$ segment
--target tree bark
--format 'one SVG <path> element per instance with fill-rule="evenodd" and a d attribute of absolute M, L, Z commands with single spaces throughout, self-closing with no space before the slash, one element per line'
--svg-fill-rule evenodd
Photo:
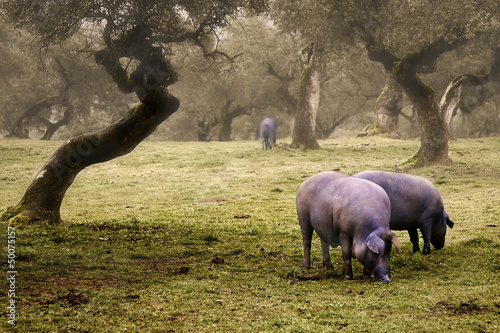
<path fill-rule="evenodd" d="M 381 129 L 383 133 L 396 133 L 398 128 L 398 118 L 403 106 L 403 95 L 402 90 L 398 83 L 394 79 L 390 79 L 384 88 L 377 100 L 374 111 L 375 117 L 375 124 L 377 128 Z"/>
<path fill-rule="evenodd" d="M 233 115 L 229 109 L 223 109 L 219 116 L 219 120 L 218 141 L 221 142 L 226 142 L 231 140 L 232 128 L 232 122 L 234 118 Z"/>
<path fill-rule="evenodd" d="M 59 96 L 53 96 L 51 97 L 47 97 L 40 100 L 26 110 L 14 123 L 10 129 L 8 137 L 15 138 L 29 138 L 29 132 L 27 127 L 31 119 L 42 111 L 48 108 L 53 106 L 58 105 L 66 106 L 66 98 Z"/>
<path fill-rule="evenodd" d="M 232 123 L 234 117 L 230 109 L 232 102 L 226 91 L 225 98 L 225 104 L 219 115 L 218 120 L 219 125 L 218 134 L 218 141 L 220 142 L 231 141 Z"/>
<path fill-rule="evenodd" d="M 461 123 L 462 130 L 466 137 L 470 137 L 471 133 L 471 118 L 472 118 L 470 113 L 464 113 L 466 112 L 462 113 L 462 125 Z"/>
<path fill-rule="evenodd" d="M 232 109 L 224 109 L 219 116 L 219 124 L 218 141 L 221 142 L 231 141 L 232 127 L 232 121 L 236 118 L 242 115 L 247 115 L 248 107 L 237 106 L 236 108 Z"/>
<path fill-rule="evenodd" d="M 497 124 L 497 134 L 499 130 L 500 132 L 500 94 L 496 94 L 494 97 L 494 99 L 496 107 L 497 116 L 496 120 Z"/>
<path fill-rule="evenodd" d="M 442 117 L 445 122 L 449 132 L 450 138 L 454 138 L 454 133 L 452 123 L 452 121 L 455 116 L 457 112 L 460 101 L 462 89 L 463 86 L 453 80 L 449 85 L 445 91 L 442 97 L 439 105 L 440 113 Z"/>
<path fill-rule="evenodd" d="M 346 113 L 335 119 L 329 124 L 325 125 L 321 124 L 318 122 L 316 122 L 316 133 L 320 132 L 320 136 L 323 138 L 327 139 L 333 132 L 333 131 L 345 121 L 354 115 L 354 113 Z"/>
<path fill-rule="evenodd" d="M 312 43 L 301 50 L 302 69 L 299 87 L 299 95 L 294 128 L 292 134 L 292 147 L 302 147 L 305 149 L 317 149 L 321 147 L 317 141 L 315 131 L 317 110 L 318 110 L 320 98 L 320 92 L 321 76 L 324 65 L 323 62 L 323 50 L 322 46 L 316 43 Z"/>

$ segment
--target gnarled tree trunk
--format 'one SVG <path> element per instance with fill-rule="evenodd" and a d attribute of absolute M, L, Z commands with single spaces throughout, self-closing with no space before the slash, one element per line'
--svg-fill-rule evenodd
<path fill-rule="evenodd" d="M 448 128 L 450 138 L 454 138 L 454 133 L 452 124 L 452 120 L 455 116 L 457 112 L 461 97 L 462 85 L 455 83 L 452 81 L 445 91 L 443 95 L 439 105 L 440 113 Z"/>
<path fill-rule="evenodd" d="M 70 106 L 64 110 L 63 118 L 62 119 L 58 121 L 53 123 L 48 120 L 45 120 L 46 126 L 46 130 L 44 134 L 40 139 L 41 140 L 50 140 L 55 133 L 60 127 L 68 125 L 70 122 L 70 118 L 73 112 L 73 108 Z"/>
<path fill-rule="evenodd" d="M 421 136 L 421 144 L 420 149 L 415 156 L 416 161 L 421 159 L 422 165 L 443 164 L 447 164 L 451 162 L 448 143 L 449 138 L 447 126 L 440 114 L 438 106 L 433 89 L 422 81 L 417 73 L 418 59 L 418 54 L 411 54 L 404 57 L 396 64 L 393 72 L 395 79 L 402 87 L 406 94 L 414 105 L 422 131 Z"/>
<path fill-rule="evenodd" d="M 326 124 L 321 124 L 318 122 L 316 122 L 316 133 L 318 133 L 320 137 L 326 139 L 330 137 L 334 130 L 338 127 L 345 121 L 354 115 L 354 113 L 346 113 L 336 118 L 329 123 L 325 125 Z"/>
<path fill-rule="evenodd" d="M 384 88 L 377 100 L 374 111 L 375 117 L 375 124 L 377 128 L 381 129 L 383 133 L 396 133 L 398 128 L 398 118 L 403 106 L 403 95 L 401 87 L 394 79 L 390 79 Z"/>
<path fill-rule="evenodd" d="M 51 223 L 61 223 L 60 207 L 65 194 L 80 171 L 91 165 L 107 161 L 131 152 L 134 148 L 154 131 L 158 125 L 175 112 L 179 106 L 179 100 L 165 92 L 162 86 L 154 91 L 142 102 L 132 107 L 123 118 L 106 128 L 98 132 L 86 134 L 70 139 L 55 151 L 40 171 L 26 191 L 22 199 L 15 207 L 11 208 L 2 216 L 2 220 L 7 220 L 16 217 L 22 221 L 26 219 L 33 221 L 47 221 Z"/>
<path fill-rule="evenodd" d="M 176 75 L 163 58 L 160 49 L 151 48 L 146 53 L 138 69 L 129 76 L 119 63 L 119 58 L 106 50 L 96 56 L 96 60 L 103 65 L 124 92 L 135 91 L 141 102 L 131 108 L 123 118 L 101 131 L 82 135 L 68 140 L 52 154 L 28 188 L 19 203 L 5 212 L 0 219 L 5 220 L 13 219 L 21 222 L 26 221 L 40 221 L 52 223 L 61 223 L 60 207 L 65 194 L 79 172 L 91 165 L 107 161 L 128 153 L 153 132 L 156 128 L 160 124 L 177 110 L 179 106 L 179 100 L 168 93 L 166 86 L 176 81 Z"/>
<path fill-rule="evenodd" d="M 495 105 L 496 105 L 497 119 L 497 123 L 499 126 L 500 127 L 500 94 L 496 94 L 494 97 Z M 499 129 L 500 131 L 500 128 L 497 129 Z"/>
<path fill-rule="evenodd" d="M 197 122 L 197 131 L 196 129 L 197 140 L 200 142 L 209 142 L 212 138 L 211 131 L 214 127 L 218 125 L 219 121 L 218 117 L 214 117 L 211 121 L 206 120 L 204 117 L 198 121 Z"/>
<path fill-rule="evenodd" d="M 409 162 L 415 165 L 447 164 L 451 162 L 448 143 L 449 136 L 447 127 L 442 117 L 432 88 L 421 80 L 418 73 L 435 71 L 435 65 L 440 55 L 461 45 L 463 40 L 448 42 L 442 38 L 424 47 L 420 51 L 408 54 L 401 58 L 394 55 L 378 42 L 369 30 L 364 29 L 359 31 L 366 44 L 365 45 L 370 59 L 382 63 L 387 71 L 392 74 L 414 106 L 421 129 L 421 145 L 419 150 Z"/>
<path fill-rule="evenodd" d="M 219 115 L 218 120 L 219 128 L 218 137 L 218 141 L 223 142 L 231 140 L 232 128 L 232 123 L 234 119 L 240 116 L 249 114 L 248 111 L 251 107 L 238 105 L 232 109 L 231 106 L 233 101 L 226 92 L 226 102 L 224 107 Z"/>
<path fill-rule="evenodd" d="M 294 79 L 293 71 L 290 70 L 286 75 L 279 75 L 269 63 L 268 65 L 268 73 L 278 79 L 280 83 L 278 88 L 276 89 L 275 93 L 279 100 L 283 106 L 285 111 L 289 117 L 289 121 L 290 131 L 292 132 L 295 125 L 295 118 L 297 110 L 297 106 L 298 102 L 296 97 L 292 96 L 289 89 Z M 258 132 L 256 137 L 259 137 Z"/>
<path fill-rule="evenodd" d="M 464 130 L 471 122 L 466 123 L 470 118 L 470 114 L 492 96 L 496 99 L 500 97 L 500 48 L 497 48 L 493 53 L 494 60 L 489 73 L 484 75 L 464 74 L 457 77 L 450 82 L 440 102 L 440 113 L 452 134 L 452 121 L 459 109 L 464 117 Z M 470 126 L 465 132 L 468 137 L 470 133 Z M 464 87 L 473 87 L 473 89 L 464 89 Z"/>
<path fill-rule="evenodd" d="M 299 95 L 294 127 L 292 134 L 292 147 L 302 147 L 306 149 L 316 149 L 321 147 L 317 141 L 315 131 L 317 110 L 318 110 L 320 98 L 320 92 L 321 76 L 324 65 L 323 62 L 323 50 L 322 46 L 316 43 L 312 43 L 302 50 L 301 49 L 302 71 L 299 86 Z"/>
<path fill-rule="evenodd" d="M 17 138 L 29 138 L 28 124 L 33 118 L 42 111 L 53 106 L 58 105 L 67 106 L 66 99 L 65 97 L 55 96 L 50 96 L 52 97 L 47 97 L 40 100 L 30 107 L 14 122 L 9 131 L 8 137 Z"/>

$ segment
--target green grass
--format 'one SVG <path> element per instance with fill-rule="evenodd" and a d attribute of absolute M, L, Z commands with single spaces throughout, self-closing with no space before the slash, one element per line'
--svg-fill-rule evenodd
<path fill-rule="evenodd" d="M 3 314 L 0 328 L 19 332 L 329 332 L 500 332 L 500 137 L 450 141 L 451 153 L 456 165 L 409 170 L 433 181 L 442 193 L 446 209 L 456 226 L 448 232 L 445 248 L 426 256 L 412 253 L 407 232 L 397 232 L 404 253 L 399 257 L 393 250 L 391 261 L 392 282 L 385 285 L 362 276 L 362 266 L 354 260 L 354 281 L 343 280 L 340 249 L 332 249 L 333 272 L 322 269 L 319 238 L 313 238 L 311 280 L 303 280 L 301 236 L 295 212 L 295 195 L 298 187 L 307 177 L 324 170 L 336 170 L 351 174 L 367 169 L 394 170 L 417 151 L 420 142 L 376 138 L 319 141 L 323 149 L 315 151 L 281 150 L 261 152 L 259 142 L 199 143 L 145 142 L 129 155 L 85 169 L 68 191 L 62 206 L 63 225 L 25 225 L 16 227 L 16 327 L 11 327 Z M 1 139 L 0 144 L 0 214 L 18 201 L 47 158 L 62 143 Z M 5 222 L 2 226 L 2 263 L 7 261 Z M 8 288 L 6 282 L 0 290 L 4 315 Z"/>

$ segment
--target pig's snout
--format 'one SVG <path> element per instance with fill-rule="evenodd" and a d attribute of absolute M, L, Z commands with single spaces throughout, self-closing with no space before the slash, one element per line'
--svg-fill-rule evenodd
<path fill-rule="evenodd" d="M 388 275 L 384 275 L 386 276 L 379 277 L 380 282 L 385 283 L 389 283 L 390 281 L 390 277 Z"/>

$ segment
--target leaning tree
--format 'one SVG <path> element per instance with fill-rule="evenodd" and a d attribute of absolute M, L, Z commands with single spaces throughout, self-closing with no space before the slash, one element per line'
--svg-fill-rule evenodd
<path fill-rule="evenodd" d="M 98 32 L 87 39 L 88 43 L 81 45 L 80 51 L 92 53 L 97 64 L 104 68 L 122 92 L 128 94 L 135 93 L 138 100 L 121 119 L 100 131 L 85 134 L 68 140 L 52 154 L 28 188 L 19 203 L 2 214 L 2 220 L 14 219 L 57 223 L 61 221 L 60 208 L 64 195 L 80 171 L 93 164 L 107 161 L 128 153 L 147 137 L 165 120 L 179 108 L 180 101 L 169 93 L 168 87 L 178 79 L 171 63 L 167 60 L 165 51 L 170 43 L 192 42 L 201 48 L 208 57 L 222 54 L 216 49 L 219 29 L 227 24 L 228 17 L 244 10 L 258 12 L 265 9 L 265 0 L 235 0 L 231 1 L 215 0 L 185 1 L 124 0 L 54 1 L 8 0 L 0 5 L 0 14 L 5 16 L 18 27 L 30 31 L 36 38 L 42 52 L 54 44 L 62 42 L 74 35 L 91 28 L 98 28 Z"/>
<path fill-rule="evenodd" d="M 451 162 L 448 143 L 449 136 L 447 126 L 441 115 L 434 89 L 422 79 L 422 74 L 434 72 L 439 58 L 445 53 L 462 46 L 480 34 L 492 34 L 497 35 L 500 30 L 500 5 L 497 0 L 474 1 L 453 1 L 449 0 L 437 2 L 426 1 L 378 0 L 368 0 L 364 1 L 331 1 L 329 10 L 332 24 L 338 21 L 348 24 L 361 39 L 371 60 L 381 63 L 394 80 L 399 84 L 415 108 L 421 128 L 421 147 L 412 160 L 413 163 L 421 165 L 444 164 Z"/>

